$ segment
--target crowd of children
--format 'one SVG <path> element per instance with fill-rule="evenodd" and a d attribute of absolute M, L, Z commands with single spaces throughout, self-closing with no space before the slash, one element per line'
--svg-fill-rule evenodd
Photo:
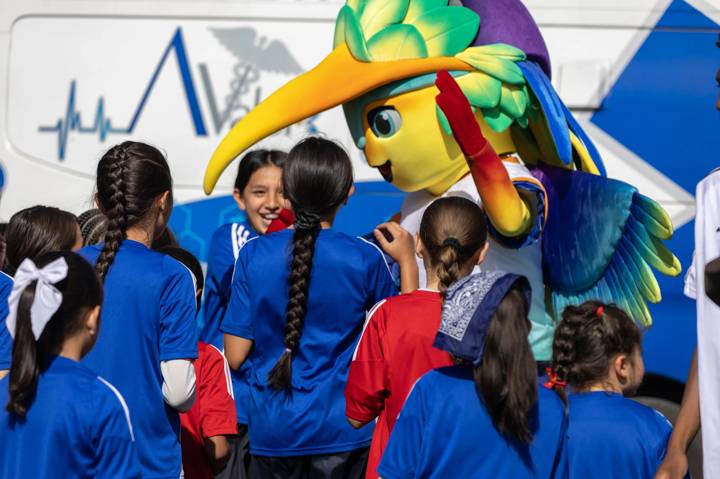
<path fill-rule="evenodd" d="M 151 145 L 128 141 L 110 148 L 97 164 L 96 208 L 77 217 L 55 208 L 39 206 L 20 211 L 8 222 L 0 281 L 0 419 L 0 478 L 269 478 L 327 479 L 484 478 L 652 478 L 664 455 L 672 426 L 659 413 L 627 398 L 636 391 L 644 375 L 640 330 L 621 308 L 592 301 L 565 309 L 555 330 L 552 362 L 537 362 L 529 343 L 531 306 L 537 293 L 525 276 L 483 268 L 491 232 L 480 204 L 456 195 L 437 199 L 424 210 L 415 238 L 394 222 L 383 223 L 364 239 L 333 230 L 334 219 L 354 193 L 352 164 L 346 152 L 333 141 L 312 137 L 299 142 L 289 153 L 259 149 L 241 159 L 233 196 L 247 221 L 221 225 L 211 238 L 206 279 L 197 258 L 177 245 L 167 225 L 173 205 L 172 178 L 165 156 Z"/>

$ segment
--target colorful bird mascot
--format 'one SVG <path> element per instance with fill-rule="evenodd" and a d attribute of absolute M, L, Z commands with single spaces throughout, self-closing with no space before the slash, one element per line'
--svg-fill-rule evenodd
<path fill-rule="evenodd" d="M 530 339 L 537 361 L 550 360 L 554 323 L 566 305 L 594 298 L 619 304 L 644 326 L 652 324 L 646 301 L 657 302 L 662 297 L 651 266 L 668 276 L 680 274 L 680 262 L 660 241 L 672 237 L 672 224 L 664 209 L 627 184 L 607 178 L 597 150 L 552 88 L 549 55 L 538 27 L 520 0 L 348 0 L 338 13 L 333 50 L 319 65 L 280 88 L 235 125 L 217 148 L 205 173 L 204 188 L 209 194 L 221 173 L 235 157 L 262 139 L 287 126 L 338 105 L 343 106 L 350 132 L 371 166 L 378 168 L 384 178 L 408 194 L 401 211 L 400 223 L 413 234 L 417 232 L 424 209 L 439 195 L 462 195 L 482 204 L 489 220 L 492 239 L 491 249 L 482 267 L 523 274 L 530 279 L 533 295 L 530 316 L 533 325 Z"/>

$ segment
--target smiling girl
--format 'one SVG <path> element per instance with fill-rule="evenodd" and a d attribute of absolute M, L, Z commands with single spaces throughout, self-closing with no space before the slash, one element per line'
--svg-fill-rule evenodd
<path fill-rule="evenodd" d="M 282 180 L 282 170 L 287 154 L 277 150 L 254 150 L 245 155 L 240 162 L 233 192 L 233 196 L 238 206 L 246 215 L 246 221 L 228 223 L 221 226 L 214 232 L 209 247 L 206 291 L 203 312 L 204 325 L 200 334 L 200 340 L 223 349 L 223 340 L 220 325 L 229 301 L 231 282 L 234 264 L 243 245 L 250 239 L 266 233 L 269 225 L 287 205 L 283 195 Z"/>

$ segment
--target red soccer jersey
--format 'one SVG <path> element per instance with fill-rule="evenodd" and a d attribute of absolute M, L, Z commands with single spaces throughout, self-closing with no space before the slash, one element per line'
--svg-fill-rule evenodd
<path fill-rule="evenodd" d="M 183 467 L 186 479 L 210 479 L 214 477 L 207 454 L 204 439 L 215 436 L 237 434 L 236 412 L 231 379 L 228 365 L 222 353 L 212 345 L 198 342 L 198 357 L 194 364 L 196 376 L 196 400 L 192 408 L 186 413 L 180 414 L 181 424 L 181 439 Z"/>
<path fill-rule="evenodd" d="M 346 416 L 361 422 L 368 422 L 378 417 L 370 449 L 366 478 L 378 478 L 376 470 L 398 415 L 409 393 L 417 379 L 432 369 L 453 364 L 449 354 L 432 346 L 441 321 L 442 300 L 439 292 L 421 289 L 411 293 L 384 299 L 370 311 L 366 325 L 351 364 L 346 389 Z"/>

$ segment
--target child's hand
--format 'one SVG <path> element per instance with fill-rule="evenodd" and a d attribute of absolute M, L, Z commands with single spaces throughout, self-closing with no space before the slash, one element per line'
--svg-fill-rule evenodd
<path fill-rule="evenodd" d="M 688 462 L 687 455 L 683 452 L 669 448 L 664 460 L 663 461 L 655 476 L 655 479 L 682 479 L 687 476 L 688 468 Z"/>
<path fill-rule="evenodd" d="M 387 222 L 378 225 L 373 232 L 376 239 L 383 250 L 396 261 L 401 264 L 415 262 L 415 243 L 412 235 L 398 224 L 394 222 Z"/>

